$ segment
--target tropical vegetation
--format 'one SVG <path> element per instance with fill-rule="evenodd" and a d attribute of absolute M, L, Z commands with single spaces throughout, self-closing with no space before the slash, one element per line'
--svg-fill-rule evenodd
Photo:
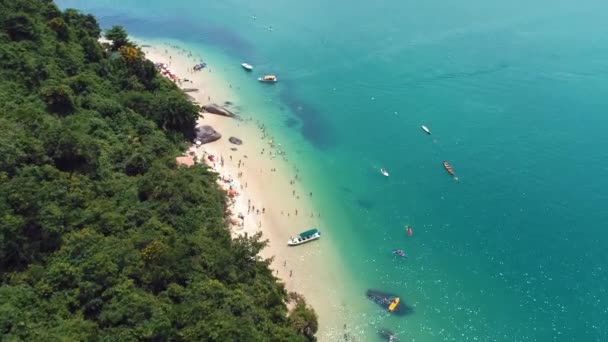
<path fill-rule="evenodd" d="M 194 135 L 198 110 L 175 85 L 163 78 L 119 26 L 105 32 L 110 44 L 99 43 L 102 32 L 95 18 L 71 9 L 62 11 L 50 0 L 0 0 L 0 340 L 12 341 L 312 341 L 317 328 L 316 315 L 300 296 L 288 294 L 269 268 L 270 261 L 257 256 L 266 243 L 258 236 L 232 239 L 225 220 L 225 195 L 216 185 L 217 175 L 201 165 L 190 168 L 176 165 L 175 159 Z"/>

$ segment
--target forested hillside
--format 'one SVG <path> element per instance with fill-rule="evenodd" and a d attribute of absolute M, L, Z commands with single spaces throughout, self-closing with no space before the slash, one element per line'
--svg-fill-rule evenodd
<path fill-rule="evenodd" d="M 105 47 L 98 42 L 101 31 L 94 17 L 71 10 L 61 11 L 49 0 L 0 0 L 0 339 L 4 341 L 166 341 L 313 341 L 317 326 L 315 313 L 298 297 L 294 311 L 289 315 L 285 304 L 289 296 L 257 254 L 264 245 L 258 237 L 232 240 L 224 220 L 224 195 L 215 184 L 215 175 L 203 167 L 178 167 L 174 161 L 193 134 L 198 110 L 174 85 L 159 76 L 152 63 L 116 28 L 108 36 L 114 43 Z"/>

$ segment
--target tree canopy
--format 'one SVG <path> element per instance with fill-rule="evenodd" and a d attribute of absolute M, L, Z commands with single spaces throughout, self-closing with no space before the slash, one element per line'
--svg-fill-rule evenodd
<path fill-rule="evenodd" d="M 112 41 L 112 48 L 114 51 L 118 50 L 122 47 L 130 44 L 127 33 L 122 26 L 114 26 L 105 32 L 105 36 L 108 40 Z"/>
<path fill-rule="evenodd" d="M 232 240 L 225 219 L 225 194 L 216 186 L 216 174 L 201 165 L 189 168 L 175 165 L 175 157 L 183 153 L 186 140 L 192 139 L 198 110 L 174 84 L 163 79 L 121 28 L 113 28 L 104 35 L 114 43 L 108 51 L 98 41 L 102 32 L 94 17 L 69 9 L 62 12 L 49 0 L 0 0 L 0 336 L 6 341 L 168 341 L 312 341 L 317 328 L 316 314 L 299 296 L 290 296 L 269 270 L 269 261 L 257 256 L 265 244 L 259 235 Z M 285 303 L 295 297 L 295 309 L 289 313 Z"/>

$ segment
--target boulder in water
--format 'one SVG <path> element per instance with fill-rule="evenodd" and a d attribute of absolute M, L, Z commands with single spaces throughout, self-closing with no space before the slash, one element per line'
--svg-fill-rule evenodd
<path fill-rule="evenodd" d="M 221 134 L 208 125 L 204 125 L 204 126 L 197 127 L 197 129 L 195 141 L 199 141 L 203 144 L 209 143 L 220 139 L 221 138 Z"/>
<path fill-rule="evenodd" d="M 236 145 L 241 145 L 243 143 L 241 139 L 234 137 L 230 137 L 228 140 L 232 143 Z"/>
<path fill-rule="evenodd" d="M 218 105 L 214 104 L 210 104 L 208 105 L 204 105 L 202 106 L 202 110 L 207 113 L 215 114 L 219 115 L 233 118 L 237 116 L 232 112 Z"/>

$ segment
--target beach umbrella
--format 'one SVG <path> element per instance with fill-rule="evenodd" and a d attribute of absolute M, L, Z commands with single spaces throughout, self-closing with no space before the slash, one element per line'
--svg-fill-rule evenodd
<path fill-rule="evenodd" d="M 194 143 L 198 146 L 202 145 L 202 142 L 198 140 Z"/>

